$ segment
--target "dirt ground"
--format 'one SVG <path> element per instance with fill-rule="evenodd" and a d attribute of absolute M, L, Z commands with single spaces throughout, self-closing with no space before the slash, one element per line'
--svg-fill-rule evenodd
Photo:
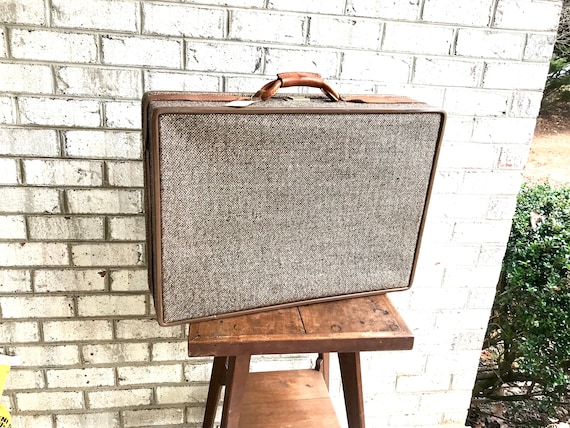
<path fill-rule="evenodd" d="M 534 138 L 532 143 L 528 161 L 524 171 L 524 178 L 531 182 L 548 181 L 554 185 L 565 183 L 570 183 L 570 103 L 559 105 L 557 108 L 542 114 L 538 119 Z"/>

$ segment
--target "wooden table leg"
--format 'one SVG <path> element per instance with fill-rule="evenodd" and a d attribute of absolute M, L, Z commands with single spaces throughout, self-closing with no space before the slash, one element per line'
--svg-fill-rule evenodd
<path fill-rule="evenodd" d="M 315 369 L 319 371 L 322 375 L 327 389 L 329 388 L 329 380 L 330 354 L 328 353 L 319 353 L 316 361 L 316 365 Z"/>
<path fill-rule="evenodd" d="M 227 357 L 215 357 L 212 370 L 209 387 L 203 424 L 203 428 L 213 428 L 222 387 L 225 383 L 226 365 Z"/>
<path fill-rule="evenodd" d="M 222 417 L 221 428 L 238 428 L 241 409 L 247 378 L 249 373 L 250 355 L 239 355 L 228 357 L 228 365 L 226 373 L 226 387 Z"/>
<path fill-rule="evenodd" d="M 352 352 L 348 353 L 338 353 L 342 381 L 348 422 L 349 428 L 364 428 L 365 426 L 361 374 L 360 357 L 359 352 Z"/>

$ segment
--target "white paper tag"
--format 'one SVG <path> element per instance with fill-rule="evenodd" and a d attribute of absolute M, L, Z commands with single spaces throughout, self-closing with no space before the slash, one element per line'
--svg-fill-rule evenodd
<path fill-rule="evenodd" d="M 239 108 L 246 107 L 256 102 L 255 100 L 236 100 L 228 103 L 224 106 Z"/>

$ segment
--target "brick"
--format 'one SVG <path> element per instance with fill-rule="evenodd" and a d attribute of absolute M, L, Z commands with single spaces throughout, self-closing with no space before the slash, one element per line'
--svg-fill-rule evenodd
<path fill-rule="evenodd" d="M 509 110 L 508 115 L 512 117 L 522 117 L 535 118 L 537 117 L 541 107 L 542 96 L 542 92 L 537 91 L 533 92 L 515 91 L 512 98 L 512 102 Z"/>
<path fill-rule="evenodd" d="M 415 310 L 430 309 L 434 310 L 441 309 L 461 309 L 463 308 L 468 297 L 467 290 L 463 289 L 428 288 L 415 288 L 411 291 L 410 304 L 410 309 Z"/>
<path fill-rule="evenodd" d="M 187 385 L 179 387 L 158 387 L 156 392 L 158 404 L 171 404 L 194 403 L 204 403 L 207 397 L 208 391 L 208 385 Z"/>
<path fill-rule="evenodd" d="M 332 51 L 316 50 L 297 50 L 293 51 L 288 49 L 268 48 L 265 61 L 266 65 L 265 69 L 267 74 L 272 75 L 276 74 L 285 69 L 301 69 L 311 72 L 317 72 L 323 75 L 323 78 L 328 78 L 332 76 L 321 72 L 329 70 L 329 73 L 334 73 L 338 67 L 339 58 L 337 53 Z M 259 85 L 256 90 L 263 85 Z M 265 83 L 270 80 L 268 78 Z"/>
<path fill-rule="evenodd" d="M 397 376 L 396 392 L 401 393 L 419 392 L 423 394 L 425 393 L 441 391 L 446 391 L 450 389 L 451 379 L 451 375 L 445 375 L 441 375 L 405 376 Z"/>
<path fill-rule="evenodd" d="M 496 171 L 482 172 L 466 172 L 461 187 L 461 193 L 478 194 L 512 194 L 517 192 L 520 187 L 522 179 L 520 173 L 517 171 Z"/>
<path fill-rule="evenodd" d="M 291 2 L 287 0 L 268 0 L 268 9 L 283 10 L 301 12 L 308 12 L 324 14 L 331 14 L 342 15 L 344 12 L 344 1 L 338 0 L 333 0 L 329 1 L 325 0 L 315 1 L 309 3 L 301 2 Z"/>
<path fill-rule="evenodd" d="M 232 12 L 230 20 L 230 28 L 228 38 L 236 40 L 263 42 L 272 42 L 294 44 L 303 44 L 305 40 L 305 36 L 307 23 L 305 16 L 301 15 L 259 12 L 255 11 L 236 10 Z"/>
<path fill-rule="evenodd" d="M 49 160 L 32 159 L 23 161 L 24 167 L 26 184 L 33 185 L 62 186 L 101 186 L 103 182 L 103 163 L 95 161 Z"/>
<path fill-rule="evenodd" d="M 451 86 L 477 87 L 480 81 L 483 70 L 483 63 L 475 61 L 467 61 L 443 58 L 418 58 L 416 61 L 413 83 L 432 85 Z"/>
<path fill-rule="evenodd" d="M 487 324 L 489 316 L 489 308 L 484 309 L 468 309 L 440 311 L 436 314 L 436 318 L 435 329 L 448 329 L 452 328 L 457 331 L 475 329 Z M 430 365 L 428 372 L 437 373 L 455 371 L 459 370 L 464 367 L 475 367 L 478 365 L 473 361 L 478 360 L 479 352 L 469 351 L 459 351 L 463 357 L 463 359 L 449 355 L 445 359 L 435 355 L 428 357 Z M 467 358 L 462 354 L 469 354 L 469 352 L 474 353 L 471 359 Z M 442 361 L 437 362 L 438 358 Z"/>
<path fill-rule="evenodd" d="M 5 385 L 5 390 L 33 389 L 41 389 L 45 388 L 45 384 L 43 376 L 43 372 L 39 370 L 25 370 L 13 367 L 10 372 Z"/>
<path fill-rule="evenodd" d="M 140 98 L 142 93 L 141 90 L 141 71 L 137 70 L 130 70 L 108 69 L 89 67 L 60 67 L 55 69 L 56 89 L 56 93 L 67 95 L 84 95 L 92 97 Z"/>
<path fill-rule="evenodd" d="M 77 346 L 71 345 L 46 345 L 44 344 L 40 346 L 17 346 L 13 348 L 15 352 L 21 359 L 21 365 L 25 367 L 32 367 L 36 366 L 41 367 L 50 367 L 72 365 L 79 364 L 79 354 Z"/>
<path fill-rule="evenodd" d="M 138 32 L 138 26 L 137 24 L 139 16 L 137 4 L 126 1 L 115 0 L 111 2 L 99 0 L 93 0 L 88 3 L 83 4 L 73 0 L 52 0 L 52 25 L 56 27 L 65 27 L 100 30 L 109 30 L 125 32 Z"/>
<path fill-rule="evenodd" d="M 0 323 L 0 343 L 9 343 L 13 344 L 17 343 L 36 342 L 40 340 L 38 324 L 37 322 L 16 321 L 12 322 L 4 322 Z"/>
<path fill-rule="evenodd" d="M 13 109 L 13 101 L 11 97 L 4 97 L 0 96 L 0 124 L 13 124 L 15 121 L 15 117 Z M 0 144 L 0 150 L 2 147 Z"/>
<path fill-rule="evenodd" d="M 0 212 L 13 213 L 21 212 L 30 213 L 56 213 L 60 212 L 59 192 L 55 189 L 34 188 L 0 187 L 0 198 L 3 202 L 0 206 Z"/>
<path fill-rule="evenodd" d="M 391 414 L 388 425 L 389 427 L 406 428 L 411 428 L 424 427 L 429 428 L 438 426 L 441 424 L 442 416 L 442 411 L 436 412 L 430 412 L 427 408 L 425 412 L 420 414 L 416 413 L 408 413 L 404 411 L 401 411 L 395 414 Z M 463 428 L 463 424 L 460 427 L 454 426 L 448 428 Z"/>
<path fill-rule="evenodd" d="M 52 426 L 52 415 L 12 415 L 12 422 L 13 426 L 20 428 L 27 428 L 48 427 Z"/>
<path fill-rule="evenodd" d="M 487 244 L 481 247 L 480 254 L 477 263 L 478 266 L 494 266 L 499 265 L 502 263 L 505 253 L 505 249 L 506 241 L 505 239 L 504 243 L 498 244 Z"/>
<path fill-rule="evenodd" d="M 14 159 L 0 159 L 0 184 L 18 184 L 19 180 L 19 174 L 17 161 Z"/>
<path fill-rule="evenodd" d="M 466 266 L 474 263 L 478 260 L 480 251 L 480 246 L 475 244 L 448 244 L 446 245 L 437 243 L 432 245 L 423 245 L 422 250 L 422 263 L 425 263 L 451 265 Z"/>
<path fill-rule="evenodd" d="M 95 409 L 108 408 L 119 408 L 139 406 L 147 406 L 151 404 L 152 396 L 153 392 L 151 388 L 146 388 L 136 389 L 131 388 L 127 389 L 101 391 L 87 392 L 89 408 Z"/>
<path fill-rule="evenodd" d="M 444 287 L 463 287 L 467 288 L 476 287 L 491 287 L 495 290 L 500 271 L 500 266 L 488 267 L 454 267 L 450 266 L 446 270 L 444 278 Z"/>
<path fill-rule="evenodd" d="M 514 59 L 520 59 L 522 56 L 526 40 L 525 34 L 521 33 L 506 32 L 480 29 L 464 28 L 466 29 L 459 29 L 456 44 L 456 55 L 483 58 Z"/>
<path fill-rule="evenodd" d="M 498 0 L 493 26 L 501 28 L 542 31 L 556 31 L 561 7 L 561 2 L 543 1 L 517 0 Z"/>
<path fill-rule="evenodd" d="M 148 275 L 147 270 L 119 270 L 111 272 L 111 289 L 114 291 L 144 291 L 148 289 Z"/>
<path fill-rule="evenodd" d="M 143 34 L 155 34 L 199 38 L 223 38 L 225 23 L 225 13 L 222 9 L 202 8 L 193 7 L 188 5 L 166 4 L 143 3 L 143 15 L 144 17 Z"/>
<path fill-rule="evenodd" d="M 5 58 L 8 56 L 7 52 L 6 35 L 6 30 L 2 28 L 0 28 L 0 58 Z"/>
<path fill-rule="evenodd" d="M 134 315 L 139 316 L 145 315 L 146 309 L 146 295 L 131 295 L 127 296 L 105 295 L 99 295 L 97 296 L 80 296 L 78 299 L 78 312 L 80 317 L 101 316 L 130 316 Z"/>
<path fill-rule="evenodd" d="M 468 309 L 486 309 L 492 307 L 494 301 L 495 295 L 495 290 L 492 288 L 478 288 L 470 291 L 470 294 L 465 307 Z M 508 238 L 508 233 L 506 234 L 502 233 Z M 481 346 L 478 348 L 481 349 Z"/>
<path fill-rule="evenodd" d="M 452 379 L 451 390 L 454 391 L 467 390 L 472 391 L 474 385 L 476 380 L 476 371 L 465 371 L 458 374 L 453 374 Z M 482 338 L 481 341 L 479 348 L 481 348 L 482 344 Z"/>
<path fill-rule="evenodd" d="M 53 243 L 0 243 L 0 266 L 30 266 L 41 265 L 52 266 L 67 265 L 69 261 L 67 246 L 65 244 Z"/>
<path fill-rule="evenodd" d="M 468 330 L 457 333 L 454 337 L 453 342 L 453 351 L 460 351 L 481 350 L 485 334 L 485 328 L 481 328 L 476 330 Z M 477 371 L 473 371 L 473 375 L 474 377 Z M 474 384 L 472 381 L 470 388 L 472 388 Z M 495 291 L 492 291 L 493 296 Z"/>
<path fill-rule="evenodd" d="M 241 73 L 255 73 L 260 71 L 262 62 L 263 52 L 263 47 L 245 44 L 227 43 L 207 43 L 188 41 L 186 49 L 186 69 L 194 71 L 207 71 Z"/>
<path fill-rule="evenodd" d="M 34 273 L 34 290 L 39 293 L 46 292 L 82 292 L 105 291 L 105 279 L 106 271 L 96 270 L 51 270 L 36 270 Z"/>
<path fill-rule="evenodd" d="M 437 171 L 434 180 L 433 189 L 434 187 L 434 193 L 457 193 L 461 186 L 463 179 L 464 171 Z"/>
<path fill-rule="evenodd" d="M 8 92 L 47 94 L 52 93 L 53 86 L 50 67 L 43 65 L 19 64 L 12 64 L 0 63 L 0 75 L 9 76 L 11 78 L 0 80 L 0 91 Z"/>
<path fill-rule="evenodd" d="M 422 242 L 448 242 L 452 235 L 453 227 L 454 223 L 449 221 L 431 221 L 426 223 L 425 227 L 422 233 Z"/>
<path fill-rule="evenodd" d="M 416 409 L 419 405 L 420 398 L 419 395 L 413 394 L 394 394 L 393 392 L 388 394 L 377 394 L 371 397 L 366 404 L 366 418 L 386 416 L 388 414 L 399 414 L 408 412 L 411 409 Z M 403 427 L 403 425 L 395 425 L 399 427 Z"/>
<path fill-rule="evenodd" d="M 145 217 L 114 217 L 109 219 L 109 225 L 110 239 L 113 240 L 140 241 L 144 241 L 146 236 L 145 229 Z"/>
<path fill-rule="evenodd" d="M 72 320 L 66 321 L 46 321 L 43 323 L 44 333 L 44 341 L 49 342 L 76 341 L 88 341 L 88 342 L 104 340 L 109 340 L 113 338 L 113 331 L 111 321 L 105 320 L 82 320 L 78 321 Z"/>
<path fill-rule="evenodd" d="M 60 153 L 59 144 L 56 132 L 52 130 L 42 130 L 18 128 L 0 128 L 0 154 L 4 155 L 9 154 L 13 156 L 19 155 L 26 156 L 57 157 Z"/>
<path fill-rule="evenodd" d="M 126 428 L 131 427 L 166 425 L 173 425 L 182 424 L 184 419 L 184 409 L 178 408 L 171 409 L 165 408 L 167 409 L 151 409 L 127 410 L 123 412 L 124 423 Z"/>
<path fill-rule="evenodd" d="M 125 367 L 117 367 L 119 383 L 121 385 L 150 384 L 155 385 L 165 383 L 177 383 L 182 381 L 182 366 L 179 364 L 175 364 L 171 365 L 155 365 L 147 366 Z"/>
<path fill-rule="evenodd" d="M 0 4 L 0 21 L 2 22 L 16 24 L 28 24 L 46 26 L 45 8 L 45 0 L 28 0 L 24 2 L 17 0 L 3 0 Z"/>
<path fill-rule="evenodd" d="M 455 224 L 452 241 L 457 242 L 466 243 L 470 242 L 501 243 L 506 242 L 510 230 L 511 222 L 505 221 L 495 221 L 491 222 L 459 222 Z"/>
<path fill-rule="evenodd" d="M 449 140 L 457 142 L 471 142 L 471 138 L 473 131 L 473 126 L 475 121 L 475 117 L 456 116 L 452 115 L 448 115 L 446 122 L 445 136 L 445 140 Z"/>
<path fill-rule="evenodd" d="M 173 72 L 149 71 L 145 71 L 144 76 L 145 91 L 170 91 L 174 90 L 183 91 L 188 91 L 221 92 L 221 81 L 220 77 L 208 75 Z"/>
<path fill-rule="evenodd" d="M 154 343 L 152 347 L 152 361 L 174 361 L 187 358 L 188 352 L 188 345 L 186 340 L 175 342 L 170 342 Z M 179 337 L 179 334 L 173 334 L 172 338 L 173 337 Z M 176 333 L 174 329 L 173 329 L 172 333 Z"/>
<path fill-rule="evenodd" d="M 123 187 L 144 187 L 144 177 L 143 162 L 131 162 L 123 161 L 113 162 L 109 161 L 106 163 L 107 167 L 108 182 L 110 186 Z"/>
<path fill-rule="evenodd" d="M 199 406 L 195 407 L 187 407 L 186 412 L 187 423 L 201 424 L 203 422 L 205 410 L 203 406 Z M 219 419 L 215 419 L 217 420 L 215 421 L 219 423 Z"/>
<path fill-rule="evenodd" d="M 28 98 L 22 97 L 18 101 L 21 117 L 21 123 L 26 124 L 76 127 L 98 127 L 100 124 L 100 103 L 96 100 L 63 99 L 53 98 Z"/>
<path fill-rule="evenodd" d="M 404 2 L 396 0 L 391 0 L 380 2 L 372 2 L 365 0 L 347 0 L 346 15 L 351 15 L 377 18 L 407 20 L 413 21 L 418 20 L 420 8 L 420 0 L 412 0 Z"/>
<path fill-rule="evenodd" d="M 474 125 L 472 140 L 473 142 L 490 143 L 510 143 L 527 144 L 531 142 L 534 133 L 535 123 L 535 118 L 476 118 Z"/>
<path fill-rule="evenodd" d="M 83 361 L 88 364 L 130 363 L 133 362 L 150 362 L 149 349 L 149 345 L 146 343 L 110 343 L 108 344 L 89 345 L 83 346 L 82 353 Z"/>
<path fill-rule="evenodd" d="M 225 77 L 225 87 L 228 92 L 250 93 L 254 93 L 271 79 L 267 77 L 257 77 L 239 76 L 231 77 Z M 285 92 L 288 90 L 294 89 L 296 90 L 299 88 L 284 88 L 281 92 Z"/>
<path fill-rule="evenodd" d="M 382 25 L 378 20 L 366 20 L 351 18 L 329 17 L 321 16 L 317 15 L 310 18 L 310 30 L 308 36 L 308 44 L 316 46 L 329 46 L 337 48 L 347 47 L 351 48 L 376 50 L 379 46 Z M 331 32 L 331 28 L 336 29 Z"/>
<path fill-rule="evenodd" d="M 209 382 L 210 378 L 212 366 L 211 362 L 203 363 L 199 363 L 193 362 L 185 366 L 184 375 L 186 382 Z"/>
<path fill-rule="evenodd" d="M 81 392 L 69 391 L 71 392 L 39 392 L 19 393 L 17 396 L 17 406 L 20 411 L 45 411 L 83 409 L 83 397 Z"/>
<path fill-rule="evenodd" d="M 49 388 L 81 388 L 107 386 L 113 385 L 115 380 L 114 371 L 112 368 L 82 368 L 80 369 L 68 369 L 46 370 L 47 383 Z"/>
<path fill-rule="evenodd" d="M 104 103 L 105 107 L 105 122 L 107 127 L 112 128 L 135 129 L 141 129 L 141 123 L 140 102 L 123 102 L 119 101 L 113 102 L 109 101 Z"/>
<path fill-rule="evenodd" d="M 134 266 L 143 264 L 144 256 L 144 250 L 142 244 L 110 243 L 104 243 L 100 244 L 95 243 L 91 244 L 76 244 L 71 246 L 71 255 L 73 266 Z"/>
<path fill-rule="evenodd" d="M 2 310 L 3 319 L 16 318 L 34 318 L 68 317 L 73 316 L 73 301 L 71 297 L 53 296 L 46 297 L 40 296 L 29 297 L 21 296 L 19 297 L 3 297 L 0 306 Z"/>
<path fill-rule="evenodd" d="M 86 158 L 108 158 L 139 159 L 142 155 L 142 146 L 140 132 L 122 131 L 106 131 L 75 130 L 63 132 L 64 146 L 66 155 L 71 157 Z"/>
<path fill-rule="evenodd" d="M 182 43 L 176 40 L 119 36 L 106 35 L 102 37 L 102 43 L 103 63 L 107 64 L 170 68 L 179 69 L 182 65 Z"/>
<path fill-rule="evenodd" d="M 207 4 L 219 6 L 236 6 L 242 8 L 263 8 L 265 4 L 265 0 L 201 0 L 200 3 L 203 4 Z"/>
<path fill-rule="evenodd" d="M 471 391 L 454 391 L 452 392 L 423 394 L 419 408 L 419 412 L 429 412 L 434 413 L 438 411 L 451 410 L 460 408 L 468 409 L 470 404 L 471 395 Z"/>
<path fill-rule="evenodd" d="M 352 51 L 344 53 L 344 62 L 340 78 L 342 79 L 367 80 L 376 81 L 380 72 L 381 73 L 383 82 L 402 83 L 407 83 L 410 74 L 412 61 L 410 57 L 404 56 L 394 56 L 369 52 L 361 52 Z"/>
<path fill-rule="evenodd" d="M 548 62 L 552 55 L 554 45 L 557 37 L 553 34 L 538 34 L 532 33 L 527 35 L 527 43 L 524 52 L 523 60 L 529 61 Z"/>
<path fill-rule="evenodd" d="M 516 198 L 512 197 L 492 197 L 489 203 L 486 218 L 494 220 L 512 220 L 513 215 L 515 210 L 516 202 Z"/>
<path fill-rule="evenodd" d="M 31 216 L 27 218 L 30 231 L 30 239 L 35 240 L 104 240 L 104 219 L 101 217 L 91 217 L 51 216 Z"/>
<path fill-rule="evenodd" d="M 31 292 L 31 273 L 27 270 L 0 269 L 0 293 L 24 293 Z M 4 227 L 1 223 L 3 223 L 0 221 L 0 227 Z M 1 330 L 0 333 L 0 338 L 1 337 Z"/>
<path fill-rule="evenodd" d="M 511 96 L 510 92 L 490 91 L 476 89 L 458 88 L 447 88 L 445 94 L 445 101 L 443 106 L 449 114 L 457 114 L 479 116 L 505 116 L 509 108 L 509 103 Z"/>
<path fill-rule="evenodd" d="M 95 427 L 116 428 L 120 427 L 120 414 L 115 412 L 107 413 L 86 413 L 82 412 L 81 414 L 76 414 L 56 415 L 55 419 L 57 428 L 70 428 Z"/>
<path fill-rule="evenodd" d="M 492 14 L 492 10 L 493 0 L 483 0 L 476 2 L 457 3 L 451 9 L 446 0 L 426 0 L 424 6 L 422 19 L 425 21 L 437 22 L 470 26 L 480 26 L 485 27 L 489 24 Z"/>
<path fill-rule="evenodd" d="M 141 319 L 137 320 L 118 320 L 116 324 L 116 330 L 117 338 L 124 339 L 139 339 L 162 338 L 177 338 L 181 337 L 181 331 L 180 327 L 162 327 L 153 319 Z"/>
<path fill-rule="evenodd" d="M 486 64 L 483 81 L 483 88 L 504 89 L 533 90 L 543 90 L 548 68 L 548 64 L 544 63 L 525 63 L 491 62 Z"/>
<path fill-rule="evenodd" d="M 95 189 L 91 190 L 66 190 L 70 212 L 80 214 L 138 214 L 142 213 L 142 193 L 138 190 Z"/>
<path fill-rule="evenodd" d="M 97 60 L 97 41 L 95 35 L 67 32 L 40 30 L 23 30 L 15 29 L 11 31 L 11 53 L 14 58 L 30 60 L 42 60 L 54 62 L 95 63 Z"/>
<path fill-rule="evenodd" d="M 439 27 L 431 25 L 423 25 L 403 23 L 390 22 L 385 25 L 385 32 L 382 47 L 382 51 L 407 52 L 419 54 L 436 54 L 449 55 L 454 38 L 454 29 L 447 27 Z"/>
<path fill-rule="evenodd" d="M 500 155 L 497 164 L 497 169 L 507 169 L 522 170 L 527 160 L 530 148 L 530 145 L 518 145 L 514 146 L 510 145 L 501 148 Z"/>
<path fill-rule="evenodd" d="M 23 216 L 0 216 L 0 239 L 5 239 L 9 240 L 13 239 L 22 240 L 26 240 L 26 228 L 25 221 Z M 2 164 L 0 161 L 0 168 Z"/>
<path fill-rule="evenodd" d="M 494 165 L 498 156 L 498 149 L 494 146 L 487 144 L 459 143 L 449 143 L 442 148 L 438 162 L 439 168 L 464 168 L 491 169 Z"/>

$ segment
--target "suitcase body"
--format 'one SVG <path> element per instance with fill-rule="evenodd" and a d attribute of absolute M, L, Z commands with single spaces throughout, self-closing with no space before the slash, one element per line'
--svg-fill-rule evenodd
<path fill-rule="evenodd" d="M 374 97 L 351 98 L 357 102 L 333 101 L 320 95 L 300 101 L 282 95 L 239 108 L 228 106 L 228 101 L 242 97 L 235 94 L 148 93 L 143 100 L 149 278 L 159 324 L 169 325 L 310 302 L 407 289 L 412 283 L 445 117 L 443 111 L 407 99 Z"/>

